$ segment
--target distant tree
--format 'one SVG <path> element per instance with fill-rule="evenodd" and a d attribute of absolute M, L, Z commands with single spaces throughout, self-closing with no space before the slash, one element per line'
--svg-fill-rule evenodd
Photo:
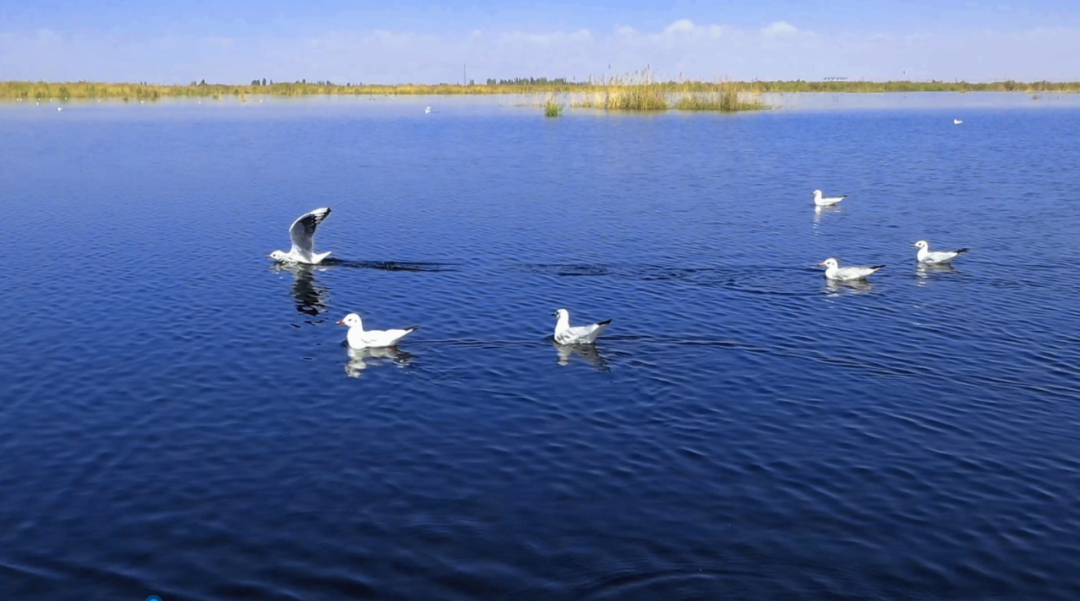
<path fill-rule="evenodd" d="M 474 80 L 470 79 L 468 85 L 470 86 L 474 86 L 475 84 Z"/>
<path fill-rule="evenodd" d="M 252 79 L 251 86 L 258 86 L 260 85 L 260 81 L 257 79 L 253 80 Z"/>
<path fill-rule="evenodd" d="M 261 81 L 261 85 L 264 86 L 268 85 L 267 84 L 267 81 L 264 77 Z"/>
<path fill-rule="evenodd" d="M 207 85 L 205 81 L 205 79 L 202 79 L 198 85 L 201 86 L 203 86 Z"/>

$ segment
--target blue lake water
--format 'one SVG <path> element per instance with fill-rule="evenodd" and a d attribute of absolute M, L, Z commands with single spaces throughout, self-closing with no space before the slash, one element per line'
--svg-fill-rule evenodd
<path fill-rule="evenodd" d="M 1077 599 L 1080 581 L 1080 106 L 983 102 L 983 95 L 913 106 L 794 109 L 747 115 L 628 115 L 575 111 L 555 120 L 505 99 L 321 100 L 206 104 L 15 106 L 0 107 L 0 241 L 4 258 L 0 324 L 0 598 L 15 600 L 304 600 Z M 265 255 L 288 246 L 287 226 L 299 215 L 322 205 L 333 209 L 317 240 L 338 261 L 315 270 L 274 269 Z M 394 355 L 349 358 L 337 320 L 355 310 L 372 329 L 420 325 Z M 575 322 L 615 320 L 595 352 L 560 352 L 549 339 L 558 307 L 568 307 Z M 816 264 L 833 255 L 850 264 L 888 264 L 866 287 L 830 287 Z M 922 237 L 937 248 L 970 247 L 951 270 L 917 270 L 912 243 Z M 837 210 L 814 212 L 813 189 L 849 196 Z"/>

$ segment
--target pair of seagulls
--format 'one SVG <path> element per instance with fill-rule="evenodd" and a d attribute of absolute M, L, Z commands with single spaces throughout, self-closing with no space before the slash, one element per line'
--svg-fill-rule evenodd
<path fill-rule="evenodd" d="M 300 216 L 289 228 L 292 245 L 290 251 L 274 250 L 268 257 L 282 263 L 308 265 L 317 265 L 322 263 L 332 252 L 316 253 L 315 248 L 315 235 L 319 226 L 331 213 L 331 208 L 320 208 Z M 392 347 L 407 335 L 416 330 L 418 326 L 392 330 L 364 330 L 362 318 L 358 314 L 352 313 L 337 323 L 349 327 L 347 338 L 349 346 L 355 349 Z M 554 335 L 555 342 L 562 345 L 585 344 L 593 344 L 600 335 L 611 323 L 611 319 L 590 325 L 573 327 L 569 322 L 569 312 L 565 309 L 560 309 L 553 314 L 557 319 Z"/>
<path fill-rule="evenodd" d="M 835 258 L 830 258 L 818 265 L 827 267 L 825 274 L 829 280 L 840 281 L 859 281 L 864 280 L 884 267 L 885 265 L 870 266 L 866 267 L 856 266 L 841 267 Z M 927 240 L 920 240 L 912 245 L 920 249 L 917 254 L 918 262 L 928 265 L 947 265 L 954 259 L 970 249 L 964 248 L 952 251 L 931 251 Z"/>
<path fill-rule="evenodd" d="M 403 329 L 385 330 L 364 330 L 362 318 L 357 314 L 352 312 L 336 324 L 348 326 L 347 341 L 349 347 L 355 350 L 370 348 L 382 348 L 393 347 L 406 336 L 420 327 L 416 326 Z M 611 319 L 585 326 L 570 326 L 568 309 L 559 309 L 552 315 L 558 318 L 554 333 L 554 341 L 560 345 L 593 345 L 597 339 L 611 323 Z"/>

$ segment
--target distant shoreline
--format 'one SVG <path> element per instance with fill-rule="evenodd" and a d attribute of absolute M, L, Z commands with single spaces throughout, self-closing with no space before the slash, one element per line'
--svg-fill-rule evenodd
<path fill-rule="evenodd" d="M 49 100 L 103 99 L 154 100 L 170 97 L 215 97 L 340 95 L 344 96 L 453 95 L 587 94 L 625 92 L 642 89 L 665 94 L 699 94 L 739 92 L 752 94 L 775 93 L 845 93 L 972 92 L 1059 93 L 1080 93 L 1080 82 L 1027 82 L 1005 81 L 984 83 L 891 81 L 883 82 L 768 81 L 728 82 L 628 82 L 616 79 L 580 83 L 540 79 L 467 85 L 457 84 L 403 84 L 397 85 L 337 84 L 326 82 L 272 82 L 245 85 L 198 83 L 182 85 L 135 83 L 0 81 L 0 99 Z"/>

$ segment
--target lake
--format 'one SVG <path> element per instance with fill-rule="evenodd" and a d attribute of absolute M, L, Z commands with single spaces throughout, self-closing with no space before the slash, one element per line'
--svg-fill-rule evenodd
<path fill-rule="evenodd" d="M 0 239 L 5 257 L 0 345 L 0 598 L 16 600 L 329 600 L 1076 599 L 1080 586 L 1080 144 L 1080 101 L 1013 95 L 806 96 L 784 109 L 754 114 L 608 114 L 574 109 L 554 120 L 512 98 L 420 98 L 80 104 L 0 107 Z M 317 269 L 276 269 L 266 254 L 289 247 L 287 228 L 302 212 L 332 207 L 316 242 L 336 260 Z M 338 320 L 354 310 L 374 329 L 422 326 L 393 352 L 349 356 Z M 558 349 L 552 342 L 553 311 L 564 306 L 576 323 L 614 319 L 595 351 Z M 817 265 L 831 256 L 854 265 L 887 264 L 866 286 L 831 286 Z M 937 249 L 971 247 L 950 269 L 917 269 L 912 243 L 924 237 Z M 836 210 L 814 211 L 812 190 L 849 196 Z"/>

